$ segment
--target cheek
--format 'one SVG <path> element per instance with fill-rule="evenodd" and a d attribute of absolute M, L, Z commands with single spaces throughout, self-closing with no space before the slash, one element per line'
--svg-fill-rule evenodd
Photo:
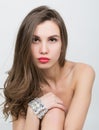
<path fill-rule="evenodd" d="M 61 46 L 57 47 L 55 48 L 54 46 L 53 48 L 53 55 L 52 53 L 53 56 L 58 58 L 60 56 L 61 50 Z"/>

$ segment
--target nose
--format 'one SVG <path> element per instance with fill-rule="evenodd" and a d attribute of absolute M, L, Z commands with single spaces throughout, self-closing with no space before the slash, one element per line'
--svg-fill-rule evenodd
<path fill-rule="evenodd" d="M 40 50 L 40 54 L 44 54 L 42 55 L 47 54 L 48 54 L 48 48 L 47 43 L 43 42 L 45 43 L 41 43 Z"/>

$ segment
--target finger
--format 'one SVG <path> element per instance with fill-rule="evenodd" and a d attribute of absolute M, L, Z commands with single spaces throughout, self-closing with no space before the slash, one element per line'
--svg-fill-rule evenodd
<path fill-rule="evenodd" d="M 63 101 L 59 98 L 57 98 L 56 100 L 56 104 L 57 103 L 63 104 Z"/>
<path fill-rule="evenodd" d="M 66 111 L 66 109 L 64 105 L 57 103 L 53 105 L 52 108 L 58 108 L 64 111 L 65 113 Z"/>

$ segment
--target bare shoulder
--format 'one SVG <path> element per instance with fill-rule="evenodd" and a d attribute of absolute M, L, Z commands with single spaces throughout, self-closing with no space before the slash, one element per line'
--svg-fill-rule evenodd
<path fill-rule="evenodd" d="M 94 82 L 95 76 L 95 72 L 92 66 L 89 65 L 84 63 L 75 63 L 74 70 L 74 74 L 76 82 L 76 87 L 86 89 L 87 87 L 88 91 L 91 90 Z"/>
<path fill-rule="evenodd" d="M 75 72 L 75 75 L 80 76 L 83 74 L 90 76 L 92 76 L 94 78 L 95 76 L 95 72 L 92 66 L 89 65 L 84 63 L 75 63 L 75 69 L 74 67 Z"/>
<path fill-rule="evenodd" d="M 68 61 L 68 63 L 67 63 L 69 67 L 71 70 L 73 78 L 73 79 L 72 83 L 73 82 L 77 85 L 74 85 L 74 89 L 78 88 L 82 88 L 83 87 L 84 89 L 84 85 L 86 90 L 86 87 L 90 89 L 92 88 L 94 82 L 95 76 L 95 72 L 92 66 L 88 65 L 88 64 L 76 62 Z"/>
<path fill-rule="evenodd" d="M 95 76 L 95 72 L 92 66 L 89 65 L 84 63 L 75 62 L 71 61 L 67 61 L 67 66 L 70 66 L 67 68 L 69 68 L 74 72 L 75 76 L 77 75 L 81 76 L 79 75 L 83 73 L 89 74 L 94 76 L 93 77 Z"/>

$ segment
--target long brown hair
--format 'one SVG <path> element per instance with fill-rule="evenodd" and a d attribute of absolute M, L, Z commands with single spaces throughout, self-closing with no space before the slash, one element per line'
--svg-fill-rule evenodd
<path fill-rule="evenodd" d="M 62 43 L 62 50 L 59 59 L 59 64 L 61 67 L 64 66 L 65 60 L 65 56 L 67 45 L 67 33 L 65 25 L 63 20 L 57 11 L 46 6 L 41 6 L 34 9 L 26 16 L 21 25 L 17 36 L 15 50 L 14 59 L 13 64 L 11 69 L 8 73 L 8 76 L 5 82 L 4 86 L 4 90 L 5 100 L 3 112 L 6 118 L 11 114 L 12 115 L 18 119 L 19 115 L 24 116 L 25 118 L 27 110 L 27 105 L 29 101 L 30 101 L 39 95 L 40 95 L 41 91 L 41 83 L 46 84 L 48 84 L 45 77 L 42 72 L 33 62 L 30 49 L 30 46 L 32 42 L 32 37 L 35 30 L 37 26 L 38 25 L 43 22 L 47 20 L 51 20 L 55 22 L 58 26 L 60 30 L 61 39 Z"/>

